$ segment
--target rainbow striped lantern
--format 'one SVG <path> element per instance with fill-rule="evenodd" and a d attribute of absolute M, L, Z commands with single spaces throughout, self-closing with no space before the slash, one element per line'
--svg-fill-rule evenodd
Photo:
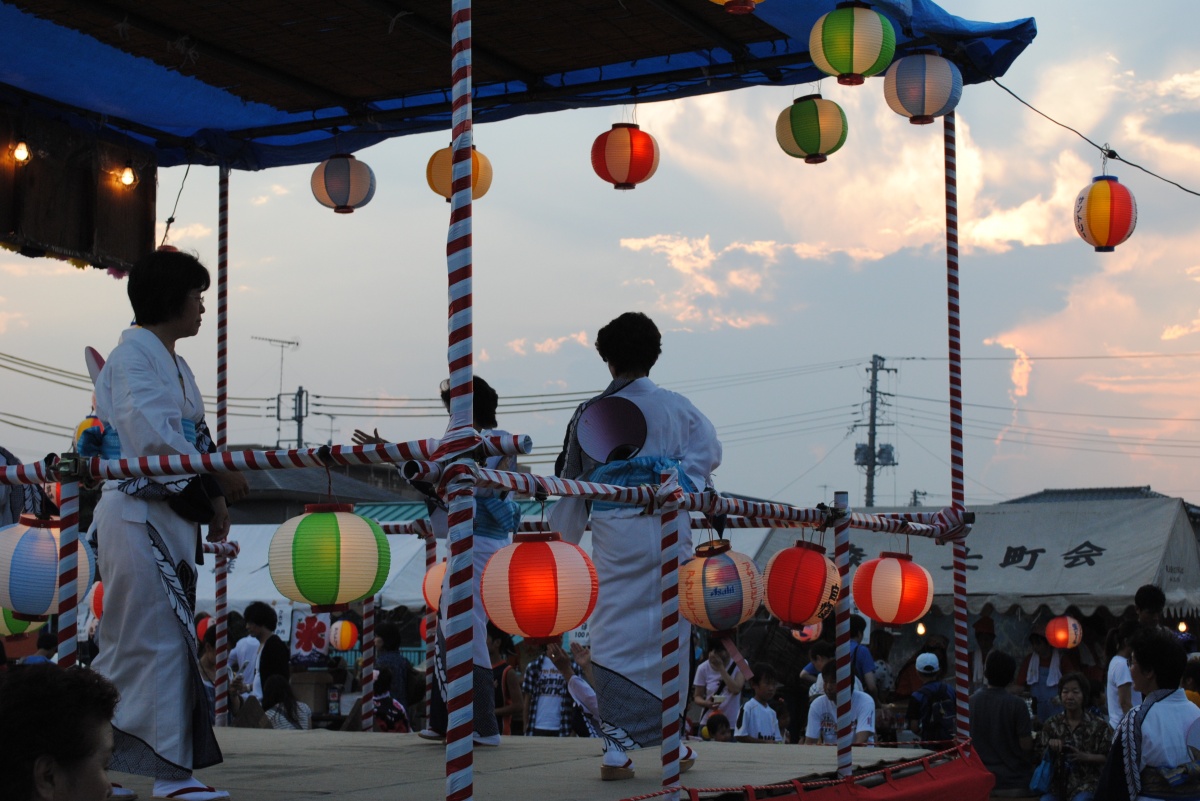
<path fill-rule="evenodd" d="M 711 0 L 711 2 L 723 6 L 727 12 L 734 14 L 746 14 L 753 13 L 757 4 L 764 0 Z"/>
<path fill-rule="evenodd" d="M 633 190 L 636 185 L 649 179 L 656 171 L 659 159 L 658 146 L 653 136 L 640 130 L 638 125 L 630 123 L 615 123 L 611 130 L 598 136 L 592 145 L 591 158 L 593 169 L 600 178 L 613 184 L 616 190 Z"/>
<path fill-rule="evenodd" d="M 436 612 L 439 608 L 442 586 L 448 563 L 444 560 L 435 563 L 427 572 L 422 583 L 422 592 L 428 610 Z"/>
<path fill-rule="evenodd" d="M 1134 230 L 1137 220 L 1136 202 L 1131 192 L 1113 176 L 1102 175 L 1094 178 L 1092 183 L 1080 192 L 1076 199 L 1074 217 L 1076 230 L 1082 238 L 1094 247 L 1096 252 L 1113 252 L 1116 246 L 1127 240 Z"/>
<path fill-rule="evenodd" d="M 1045 637 L 1048 643 L 1055 648 L 1064 649 L 1076 648 L 1081 642 L 1083 637 L 1083 631 L 1080 622 L 1071 616 L 1064 615 L 1053 618 L 1046 624 Z"/>
<path fill-rule="evenodd" d="M 935 118 L 949 113 L 955 109 L 961 97 L 963 85 L 961 73 L 954 63 L 940 56 L 929 54 L 917 54 L 898 59 L 888 69 L 885 75 L 884 94 L 889 107 L 898 114 L 908 117 L 911 124 L 931 124 Z"/>
<path fill-rule="evenodd" d="M 799 98 L 778 116 L 776 126 L 777 143 L 790 156 L 804 159 L 807 164 L 817 164 L 825 162 L 828 155 L 841 148 L 847 138 L 847 123 L 845 113 L 838 104 L 822 98 L 819 93 Z"/>
<path fill-rule="evenodd" d="M 822 632 L 823 624 L 819 622 L 791 630 L 791 634 L 793 638 L 800 642 L 805 643 L 814 641 L 819 638 Z"/>
<path fill-rule="evenodd" d="M 835 564 L 825 556 L 826 550 L 822 546 L 798 540 L 796 545 L 777 552 L 768 563 L 764 577 L 765 592 L 764 601 L 768 610 L 786 626 L 795 628 L 818 622 L 834 610 L 841 590 L 841 579 Z"/>
<path fill-rule="evenodd" d="M 878 74 L 888 67 L 894 57 L 896 40 L 895 32 L 889 20 L 862 2 L 838 3 L 837 8 L 819 18 L 810 33 L 809 50 L 814 65 L 827 74 L 837 76 L 838 83 L 845 85 L 862 85 L 865 78 Z"/>
<path fill-rule="evenodd" d="M 104 426 L 99 417 L 93 414 L 89 414 L 76 426 L 73 442 L 76 449 L 78 449 L 81 438 L 85 431 L 94 428 L 98 429 L 99 433 L 103 434 L 104 430 Z"/>
<path fill-rule="evenodd" d="M 369 166 L 349 154 L 335 154 L 318 165 L 312 175 L 310 183 L 314 197 L 323 206 L 334 209 L 336 213 L 348 214 L 370 202 L 376 189 L 375 176 Z"/>
<path fill-rule="evenodd" d="M 390 569 L 391 556 L 386 537 L 376 522 L 353 514 L 351 504 L 314 504 L 305 506 L 305 514 L 288 520 L 273 535 L 268 554 L 271 578 L 279 592 L 293 601 L 310 604 L 314 613 L 344 611 L 350 604 L 372 596 L 384 585 Z"/>
<path fill-rule="evenodd" d="M 862 615 L 880 623 L 901 625 L 915 622 L 925 615 L 933 601 L 933 582 L 930 573 L 912 560 L 911 555 L 885 552 L 878 558 L 862 563 L 858 568 L 852 581 L 852 595 Z"/>
<path fill-rule="evenodd" d="M 329 638 L 329 645 L 333 650 L 344 651 L 352 650 L 358 642 L 359 636 L 359 631 L 353 622 L 348 620 L 340 620 L 331 626 Z"/>
<path fill-rule="evenodd" d="M 486 614 L 495 625 L 509 633 L 537 641 L 555 641 L 562 633 L 577 628 L 590 617 L 598 597 L 598 580 L 594 566 L 585 552 L 576 545 L 563 542 L 557 532 L 516 533 L 513 544 L 501 549 L 490 558 L 482 574 L 480 592 Z"/>
<path fill-rule="evenodd" d="M 23 620 L 15 616 L 11 610 L 5 609 L 0 609 L 0 637 L 19 636 L 29 634 L 36 631 L 45 625 L 45 621 L 33 621 Z"/>
<path fill-rule="evenodd" d="M 452 183 L 453 147 L 448 147 L 436 151 L 430 158 L 427 164 L 426 175 L 428 185 L 434 192 L 442 196 L 450 203 L 453 193 Z M 472 145 L 472 200 L 481 199 L 490 188 L 493 176 L 493 172 L 490 160 Z"/>
<path fill-rule="evenodd" d="M 10 611 L 15 618 L 43 622 L 50 615 L 59 613 L 58 577 L 60 522 L 58 517 L 41 519 L 31 514 L 22 514 L 18 523 L 0 529 L 0 607 Z M 95 557 L 85 540 L 81 538 L 77 541 L 78 576 L 76 580 L 76 600 L 85 598 L 95 576 Z"/>
<path fill-rule="evenodd" d="M 751 559 L 746 555 L 732 551 L 729 540 L 720 539 L 698 545 L 695 551 L 695 558 L 679 567 L 678 577 L 680 614 L 690 622 L 702 628 L 716 632 L 729 632 L 754 615 L 761 603 L 763 594 L 761 575 Z"/>

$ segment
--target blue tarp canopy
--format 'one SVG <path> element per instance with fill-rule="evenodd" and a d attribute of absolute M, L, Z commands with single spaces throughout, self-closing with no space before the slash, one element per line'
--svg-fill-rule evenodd
<path fill-rule="evenodd" d="M 156 154 L 158 165 L 221 164 L 247 170 L 320 161 L 333 153 L 358 150 L 397 135 L 450 129 L 450 3 L 446 0 L 155 0 L 24 0 L 0 4 L 0 101 L 11 113 L 50 116 L 114 142 L 129 136 Z M 657 101 L 752 86 L 804 84 L 822 77 L 808 55 L 808 35 L 817 18 L 835 7 L 833 0 L 764 0 L 751 15 L 733 15 L 709 0 L 476 0 L 472 13 L 475 123 L 572 108 Z M 1001 76 L 1037 33 L 1032 18 L 996 24 L 958 19 L 928 0 L 879 0 L 872 5 L 890 19 L 897 33 L 897 56 L 917 50 L 935 51 L 957 62 L 968 85 Z"/>

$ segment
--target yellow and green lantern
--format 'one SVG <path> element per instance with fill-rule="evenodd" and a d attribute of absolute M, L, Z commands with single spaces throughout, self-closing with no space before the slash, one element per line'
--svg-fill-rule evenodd
<path fill-rule="evenodd" d="M 305 506 L 305 514 L 288 520 L 274 534 L 269 551 L 269 566 L 272 580 L 280 593 L 294 601 L 310 604 L 316 613 L 343 611 L 351 604 L 374 595 L 381 589 L 389 574 L 391 558 L 386 536 L 376 522 L 354 514 L 350 505 L 334 504 L 315 504 Z"/>
<path fill-rule="evenodd" d="M 838 150 L 845 142 L 847 134 L 847 123 L 845 113 L 838 104 L 823 98 L 819 93 L 799 98 L 779 115 L 776 126 L 776 137 L 781 148 L 790 156 L 804 159 L 806 163 L 815 164 L 823 163 L 828 155 Z"/>
<path fill-rule="evenodd" d="M 45 621 L 33 621 L 18 619 L 10 609 L 0 609 L 0 637 L 18 636 L 33 633 L 45 625 Z"/>
<path fill-rule="evenodd" d="M 845 85 L 862 85 L 866 78 L 880 73 L 890 65 L 895 54 L 896 38 L 895 31 L 888 19 L 862 2 L 839 3 L 836 9 L 819 18 L 810 33 L 809 47 L 812 60 L 816 67 L 827 74 L 837 77 L 839 83 Z"/>

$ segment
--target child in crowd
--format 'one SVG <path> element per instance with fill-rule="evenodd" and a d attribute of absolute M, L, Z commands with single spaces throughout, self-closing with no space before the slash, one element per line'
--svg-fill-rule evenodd
<path fill-rule="evenodd" d="M 947 747 L 953 742 L 956 719 L 954 692 L 941 680 L 942 670 L 938 655 L 933 653 L 920 653 L 916 661 L 916 668 L 923 685 L 914 692 L 909 701 L 907 715 L 909 729 L 929 748 Z"/>
<path fill-rule="evenodd" d="M 744 704 L 739 715 L 735 738 L 738 742 L 751 743 L 778 743 L 782 741 L 777 715 L 771 704 L 778 686 L 777 674 L 771 664 L 761 663 L 753 667 L 753 677 L 749 680 L 755 696 Z"/>
<path fill-rule="evenodd" d="M 379 668 L 375 675 L 374 682 L 375 707 L 374 730 L 378 732 L 403 733 L 411 733 L 411 726 L 404 705 L 391 694 L 394 678 L 391 669 L 385 666 Z"/>
<path fill-rule="evenodd" d="M 819 640 L 812 643 L 809 653 L 811 661 L 801 669 L 800 677 L 802 682 L 812 682 L 808 695 L 810 699 L 819 698 L 824 692 L 824 686 L 823 671 L 826 665 L 833 661 L 835 654 L 835 645 L 827 640 Z M 854 680 L 854 690 L 864 691 L 863 684 L 856 674 Z"/>
<path fill-rule="evenodd" d="M 733 731 L 729 720 L 723 714 L 717 713 L 713 713 L 708 719 L 701 732 L 705 735 L 704 739 L 715 742 L 733 742 Z"/>
<path fill-rule="evenodd" d="M 836 662 L 831 660 L 826 663 L 822 672 L 824 683 L 824 693 L 810 704 L 804 744 L 809 745 L 821 744 L 837 745 L 837 689 Z M 872 697 L 860 690 L 853 690 L 851 701 L 851 711 L 853 743 L 872 743 L 875 730 L 875 706 Z"/>

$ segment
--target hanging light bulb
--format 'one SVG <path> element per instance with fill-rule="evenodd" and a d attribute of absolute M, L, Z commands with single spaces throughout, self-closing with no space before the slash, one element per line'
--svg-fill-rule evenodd
<path fill-rule="evenodd" d="M 118 179 L 121 184 L 126 187 L 133 187 L 138 181 L 137 175 L 132 166 L 132 161 L 128 161 L 120 173 Z"/>
<path fill-rule="evenodd" d="M 916 630 L 918 636 L 924 636 L 926 632 L 926 628 L 924 623 L 918 623 Z"/>
<path fill-rule="evenodd" d="M 30 162 L 31 154 L 27 143 L 22 136 L 18 140 L 13 150 L 13 156 L 15 161 L 20 165 Z"/>

